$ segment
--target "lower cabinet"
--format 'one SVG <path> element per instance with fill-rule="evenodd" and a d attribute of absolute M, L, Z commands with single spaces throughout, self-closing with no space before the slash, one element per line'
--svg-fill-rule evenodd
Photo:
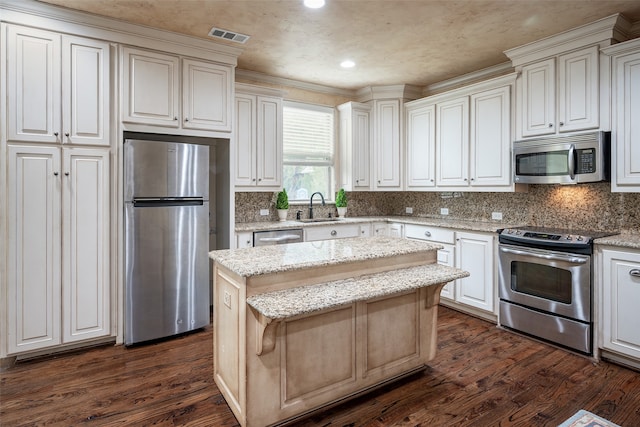
<path fill-rule="evenodd" d="M 309 241 L 328 240 L 341 238 L 358 237 L 366 237 L 370 235 L 370 224 L 334 224 L 326 226 L 322 226 L 304 227 L 304 242 Z"/>
<path fill-rule="evenodd" d="M 8 230 L 7 299 L 7 354 L 13 354 L 42 349 L 62 344 L 111 335 L 110 308 L 110 232 L 109 149 L 77 148 L 62 148 L 54 146 L 8 146 L 8 195 L 7 206 L 9 224 L 16 224 Z"/>
<path fill-rule="evenodd" d="M 611 351 L 632 358 L 640 367 L 640 312 L 637 307 L 640 300 L 640 250 L 617 250 L 603 249 L 601 253 L 601 268 L 599 292 L 600 308 L 600 314 L 599 319 L 601 335 L 600 345 L 602 349 Z"/>
<path fill-rule="evenodd" d="M 441 292 L 441 298 L 448 304 L 484 317 L 495 319 L 495 290 L 496 286 L 494 278 L 494 238 L 491 234 L 481 233 L 461 232 L 438 227 L 410 224 L 406 224 L 404 230 L 404 237 L 438 243 L 444 247 L 438 251 L 438 263 L 462 269 L 470 272 L 470 276 L 447 284 Z"/>

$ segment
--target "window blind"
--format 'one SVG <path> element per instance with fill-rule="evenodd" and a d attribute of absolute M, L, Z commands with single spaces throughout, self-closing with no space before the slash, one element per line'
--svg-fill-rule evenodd
<path fill-rule="evenodd" d="M 289 162 L 309 164 L 333 164 L 334 150 L 334 114 L 331 108 L 312 106 L 300 106 L 300 104 L 285 104 L 283 108 L 283 159 L 285 163 Z"/>

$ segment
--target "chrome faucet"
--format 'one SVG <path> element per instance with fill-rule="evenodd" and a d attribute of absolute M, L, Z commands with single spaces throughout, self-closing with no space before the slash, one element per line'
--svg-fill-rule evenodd
<path fill-rule="evenodd" d="M 325 206 L 325 201 L 323 196 L 321 192 L 316 192 L 312 194 L 310 198 L 309 215 L 309 219 L 313 219 L 313 199 L 316 194 L 320 196 L 321 197 L 322 205 Z"/>

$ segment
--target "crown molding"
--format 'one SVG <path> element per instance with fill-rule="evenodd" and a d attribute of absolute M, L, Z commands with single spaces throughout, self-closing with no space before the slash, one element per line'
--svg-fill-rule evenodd
<path fill-rule="evenodd" d="M 280 77 L 273 76 L 258 72 L 236 68 L 236 79 L 241 79 L 248 80 L 253 82 L 273 84 L 292 88 L 321 93 L 352 98 L 356 96 L 356 91 L 352 90 L 336 88 L 319 84 L 301 81 Z"/>
<path fill-rule="evenodd" d="M 455 77 L 444 81 L 432 84 L 425 87 L 422 92 L 422 96 L 430 96 L 442 92 L 452 90 L 456 88 L 492 78 L 508 73 L 513 72 L 513 67 L 510 62 L 505 62 L 500 64 Z"/>
<path fill-rule="evenodd" d="M 531 62 L 537 61 L 573 50 L 594 45 L 605 47 L 615 43 L 627 40 L 630 36 L 631 22 L 621 14 L 614 14 L 591 23 L 524 45 L 504 51 L 505 55 L 511 60 L 514 67 L 518 67 Z"/>
<path fill-rule="evenodd" d="M 397 85 L 373 86 L 369 86 L 359 89 L 356 94 L 358 102 L 365 102 L 380 99 L 396 99 L 413 100 L 422 97 L 422 88 L 417 86 L 405 84 L 399 84 Z"/>
<path fill-rule="evenodd" d="M 41 28 L 64 33 L 95 38 L 122 44 L 151 49 L 159 50 L 185 56 L 191 56 L 216 61 L 235 66 L 237 62 L 237 57 L 243 52 L 240 48 L 219 44 L 213 41 L 141 25 L 129 23 L 84 12 L 38 2 L 33 0 L 0 0 L 1 21 L 9 23 Z"/>
<path fill-rule="evenodd" d="M 284 97 L 287 92 L 283 90 L 279 89 L 262 86 L 248 84 L 244 83 L 235 82 L 235 92 L 240 93 L 254 95 L 258 95 L 278 97 Z"/>

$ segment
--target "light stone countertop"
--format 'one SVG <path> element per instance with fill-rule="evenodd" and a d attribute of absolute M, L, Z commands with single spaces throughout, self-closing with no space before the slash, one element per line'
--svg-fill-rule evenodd
<path fill-rule="evenodd" d="M 255 295 L 248 298 L 247 303 L 261 314 L 272 319 L 283 319 L 361 301 L 448 282 L 461 278 L 470 276 L 468 272 L 455 268 L 437 264 L 430 264 L 420 266 L 401 269 L 319 284 L 302 286 L 295 288 Z"/>
<path fill-rule="evenodd" d="M 353 217 L 341 218 L 335 221 L 319 222 L 283 221 L 273 221 L 242 223 L 236 223 L 235 228 L 236 232 L 279 230 L 343 224 L 354 224 L 376 222 L 391 222 L 432 226 L 462 230 L 494 233 L 498 230 L 504 228 L 512 228 L 523 224 L 515 224 L 499 222 L 470 221 L 450 219 L 421 217 L 401 216 L 384 216 L 382 217 Z"/>
<path fill-rule="evenodd" d="M 623 232 L 621 234 L 595 239 L 594 242 L 597 245 L 601 245 L 614 246 L 624 248 L 636 249 L 640 249 L 640 234 Z"/>
<path fill-rule="evenodd" d="M 302 269 L 384 258 L 399 255 L 427 252 L 443 248 L 441 245 L 422 241 L 395 238 L 390 237 L 358 237 L 350 238 L 255 247 L 239 249 L 231 249 L 211 251 L 209 257 L 242 277 L 246 277 L 290 271 Z"/>

